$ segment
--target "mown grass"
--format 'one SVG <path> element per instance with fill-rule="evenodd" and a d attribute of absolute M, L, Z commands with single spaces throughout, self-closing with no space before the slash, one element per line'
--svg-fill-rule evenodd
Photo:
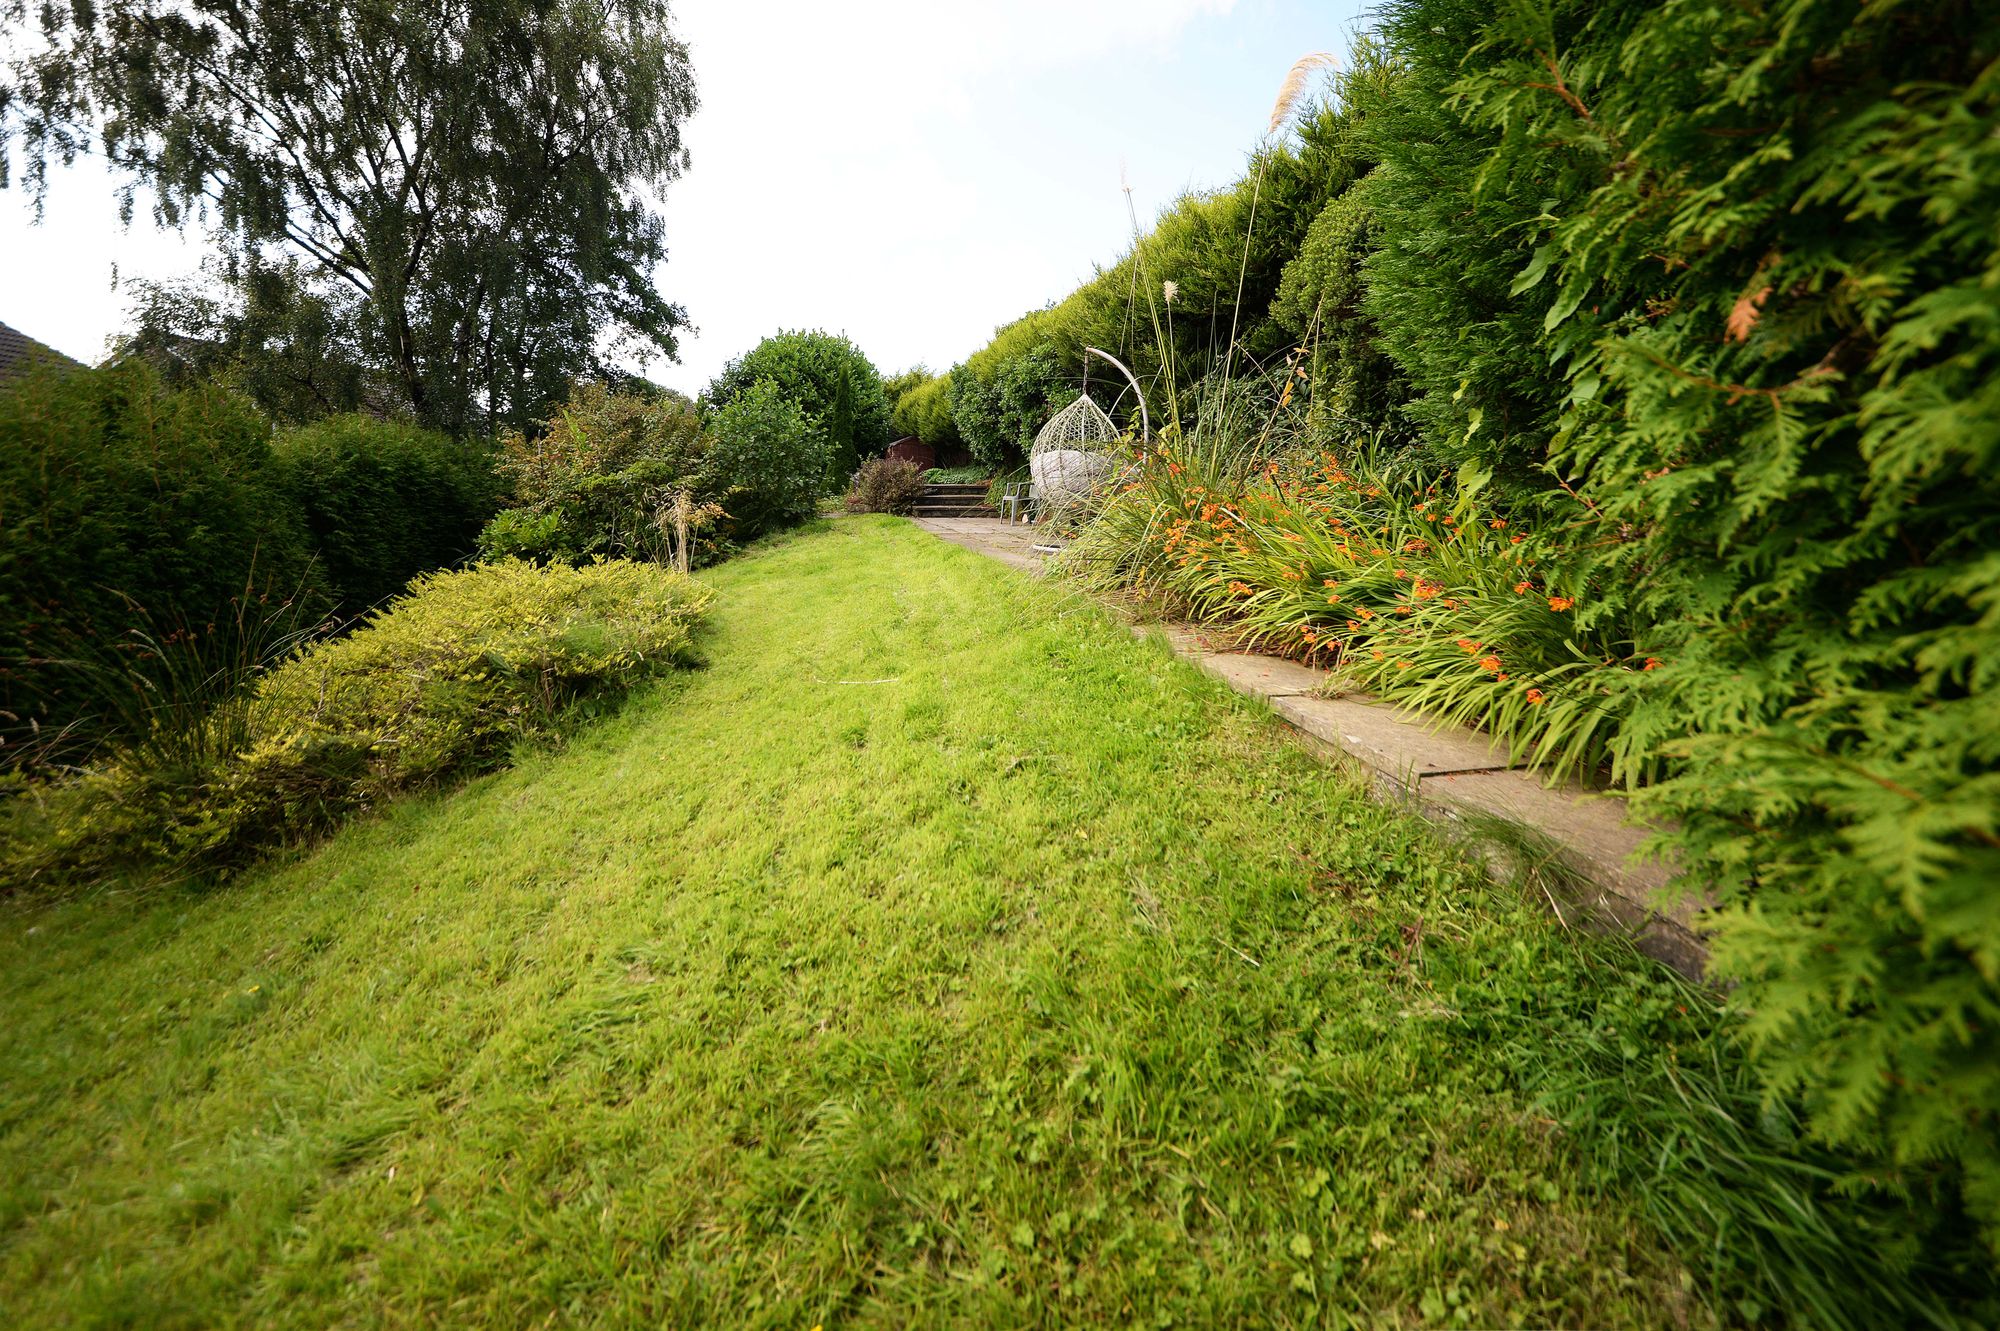
<path fill-rule="evenodd" d="M 459 792 L 402 803 L 305 855 L 230 883 L 7 906 L 1 915 L 0 1301 L 13 1325 L 1323 1325 L 1701 1325 L 1729 1307 L 1664 1249 L 1636 1202 L 1587 1187 L 1577 1144 L 1519 1087 L 1530 1016 L 1615 982 L 1653 992 L 1627 951 L 1569 937 L 1517 893 L 1485 884 L 1419 824 L 1298 750 L 1257 710 L 1074 598 L 885 518 L 846 519 L 718 569 L 706 668 L 640 693 L 618 713 Z"/>

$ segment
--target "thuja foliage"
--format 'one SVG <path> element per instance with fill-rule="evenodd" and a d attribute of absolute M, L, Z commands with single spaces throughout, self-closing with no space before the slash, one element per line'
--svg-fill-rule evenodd
<path fill-rule="evenodd" d="M 1543 358 L 1562 392 L 1552 462 L 1579 493 L 1576 585 L 1630 607 L 1658 658 L 1614 745 L 1628 769 L 1665 757 L 1666 777 L 1641 792 L 1642 808 L 1681 820 L 1679 847 L 1692 874 L 1721 895 L 1717 965 L 1734 979 L 1773 1092 L 1802 1099 L 1816 1132 L 1921 1179 L 1961 1170 L 1965 1202 L 2000 1250 L 2000 731 L 2000 478 L 2000 323 L 1993 300 L 2000 283 L 2000 32 L 1982 6 L 1791 3 L 1756 9 L 1675 4 L 1637 9 L 1625 24 L 1525 10 L 1488 22 L 1455 94 L 1466 118 L 1494 141 L 1496 190 L 1532 171 L 1591 185 L 1545 210 L 1515 289 L 1546 308 Z"/>
<path fill-rule="evenodd" d="M 1371 47 L 1279 161 L 1316 151 L 1326 186 L 1269 288 L 1246 283 L 1244 349 L 1282 333 L 1304 377 L 1274 392 L 1268 356 L 1227 366 L 1190 357 L 1185 317 L 1210 301 L 1195 212 L 1167 220 L 1127 258 L 1148 374 L 1235 372 L 1237 387 L 1182 398 L 1308 404 L 1303 423 L 1230 410 L 1173 434 L 1106 512 L 1150 552 L 1099 561 L 1133 579 L 1175 582 L 1200 609 L 1296 649 L 1340 656 L 1380 687 L 1520 738 L 1561 715 L 1591 741 L 1531 750 L 1601 770 L 1674 830 L 1666 840 L 1693 885 L 1713 892 L 1714 959 L 1758 1061 L 1766 1097 L 1855 1164 L 1854 1184 L 1904 1191 L 1947 1225 L 1958 1215 L 2000 1246 L 2000 714 L 1993 699 L 2000 652 L 2000 243 L 2000 30 L 1977 4 L 1618 4 L 1394 0 Z M 1362 436 L 1383 444 L 1372 494 L 1341 493 L 1341 520 L 1372 537 L 1366 558 L 1350 559 L 1328 514 L 1296 500 L 1332 473 L 1241 466 L 1285 445 L 1331 446 L 1342 469 Z M 980 353 L 1065 358 L 1089 308 L 1112 307 L 1103 276 Z M 1535 563 L 1515 609 L 1497 581 L 1512 543 L 1425 528 L 1418 505 L 1528 533 Z M 1370 609 L 1429 632 L 1349 628 L 1305 583 L 1359 579 Z M 1254 275 L 1271 262 L 1242 215 L 1230 224 Z M 1209 495 L 1187 492 L 1204 448 L 1224 455 Z M 1454 624 L 1444 600 L 1497 607 L 1489 626 Z M 1148 307 L 1165 280 L 1185 303 Z"/>

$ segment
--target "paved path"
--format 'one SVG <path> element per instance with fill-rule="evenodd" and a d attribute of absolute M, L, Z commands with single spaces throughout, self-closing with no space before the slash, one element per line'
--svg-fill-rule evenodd
<path fill-rule="evenodd" d="M 1039 572 L 1046 555 L 1033 549 L 1036 543 L 1047 540 L 1036 528 L 999 518 L 953 518 L 920 517 L 912 519 L 917 525 L 947 541 L 986 555 L 1026 571 Z"/>
<path fill-rule="evenodd" d="M 1482 734 L 1462 727 L 1438 726 L 1421 714 L 1333 689 L 1326 671 L 1275 657 L 1211 648 L 1191 626 L 1132 626 L 1141 637 L 1160 632 L 1172 650 L 1240 693 L 1264 699 L 1309 747 L 1327 757 L 1357 762 L 1385 796 L 1409 801 L 1440 822 L 1472 827 L 1494 819 L 1525 830 L 1524 840 L 1546 843 L 1568 871 L 1568 903 L 1599 924 L 1631 930 L 1641 949 L 1693 977 L 1706 963 L 1706 947 L 1693 922 L 1697 904 L 1676 897 L 1671 868 L 1656 862 L 1634 864 L 1632 856 L 1650 830 L 1624 822 L 1621 802 L 1570 783 L 1547 784 Z M 1039 574 L 1046 558 L 1037 529 L 995 518 L 916 518 L 917 525 L 945 540 L 1027 571 Z"/>

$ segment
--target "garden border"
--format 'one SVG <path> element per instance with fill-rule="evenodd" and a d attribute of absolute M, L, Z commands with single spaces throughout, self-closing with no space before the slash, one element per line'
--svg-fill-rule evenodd
<path fill-rule="evenodd" d="M 1708 949 L 1695 919 L 1704 902 L 1676 885 L 1672 864 L 1639 853 L 1655 829 L 1626 821 L 1616 796 L 1571 782 L 1546 783 L 1486 736 L 1464 727 L 1439 725 L 1413 710 L 1333 689 L 1331 672 L 1284 658 L 1211 648 L 1193 625 L 1141 623 L 1123 606 L 1099 601 L 1127 620 L 1136 637 L 1161 637 L 1172 652 L 1244 696 L 1260 699 L 1315 755 L 1358 765 L 1381 798 L 1410 803 L 1430 819 L 1465 832 L 1498 873 L 1554 864 L 1560 871 L 1536 874 L 1558 916 L 1568 922 L 1567 905 L 1592 927 L 1627 932 L 1641 950 L 1693 979 L 1703 975 Z M 916 521 L 916 525 L 944 540 L 1040 577 L 1043 569 L 1026 530 L 997 520 Z M 1496 823 L 1511 829 L 1505 838 L 1490 834 Z"/>

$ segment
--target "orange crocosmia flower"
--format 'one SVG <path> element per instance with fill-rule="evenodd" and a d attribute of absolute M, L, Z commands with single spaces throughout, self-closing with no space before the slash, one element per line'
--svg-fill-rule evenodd
<path fill-rule="evenodd" d="M 1340 603 L 1341 597 L 1336 593 L 1332 593 L 1327 596 L 1326 600 L 1329 605 L 1336 605 Z"/>
<path fill-rule="evenodd" d="M 1477 650 L 1478 645 L 1471 640 L 1464 638 L 1457 639 L 1457 646 L 1469 654 Z"/>
<path fill-rule="evenodd" d="M 1435 599 L 1443 590 L 1442 585 L 1418 579 L 1413 587 L 1413 594 L 1420 600 Z"/>
<path fill-rule="evenodd" d="M 1400 569 L 1395 569 L 1392 575 L 1399 580 L 1410 578 L 1410 574 L 1406 570 Z"/>
<path fill-rule="evenodd" d="M 1371 654 L 1372 658 L 1378 661 L 1384 659 L 1385 655 L 1381 650 L 1371 650 Z"/>
<path fill-rule="evenodd" d="M 1543 693 L 1538 689 L 1530 688 L 1525 695 L 1528 702 L 1532 705 L 1538 706 L 1544 703 L 1545 697 Z"/>
<path fill-rule="evenodd" d="M 1409 669 L 1412 663 L 1406 660 L 1399 660 L 1395 663 L 1398 669 Z"/>
<path fill-rule="evenodd" d="M 1657 658 L 1651 657 L 1646 658 L 1642 669 L 1648 671 L 1658 668 L 1662 664 Z"/>
<path fill-rule="evenodd" d="M 1492 530 L 1499 530 L 1503 529 L 1508 525 L 1506 519 L 1494 519 L 1489 524 Z"/>
<path fill-rule="evenodd" d="M 1558 612 L 1570 610 L 1575 604 L 1574 599 L 1557 596 L 1549 598 L 1549 604 L 1551 609 Z"/>
<path fill-rule="evenodd" d="M 1502 663 L 1496 655 L 1489 655 L 1477 663 L 1484 669 L 1490 672 L 1499 673 L 1502 668 Z"/>
<path fill-rule="evenodd" d="M 1521 534 L 1516 534 L 1510 538 L 1510 543 L 1517 545 L 1523 542 L 1524 538 Z"/>
<path fill-rule="evenodd" d="M 1516 584 L 1514 588 L 1515 594 L 1520 595 L 1524 594 L 1530 590 L 1530 582 L 1523 581 Z"/>

